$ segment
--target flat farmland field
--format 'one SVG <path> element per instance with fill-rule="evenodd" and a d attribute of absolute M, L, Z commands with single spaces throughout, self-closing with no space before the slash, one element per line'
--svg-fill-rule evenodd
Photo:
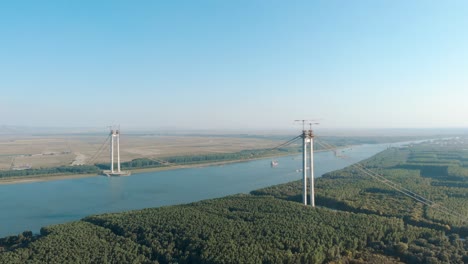
<path fill-rule="evenodd" d="M 0 136 L 0 170 L 49 167 L 64 165 L 72 165 L 100 163 L 109 162 L 110 140 L 105 141 L 108 135 L 84 135 L 77 135 L 16 136 Z M 275 147 L 280 141 L 269 139 L 241 137 L 213 136 L 171 136 L 122 134 L 120 140 L 120 149 L 122 162 L 140 158 L 156 158 L 160 159 L 171 156 L 237 152 L 246 149 L 254 149 Z"/>

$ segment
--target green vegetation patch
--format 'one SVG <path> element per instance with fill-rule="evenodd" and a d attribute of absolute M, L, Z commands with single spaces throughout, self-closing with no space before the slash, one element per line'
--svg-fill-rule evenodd
<path fill-rule="evenodd" d="M 326 175 L 316 180 L 316 196 L 317 208 L 306 207 L 301 204 L 302 183 L 298 181 L 257 190 L 248 195 L 239 195 L 182 205 L 87 217 L 81 221 L 43 228 L 40 236 L 33 236 L 31 232 L 0 239 L 0 263 L 233 263 L 402 263 L 468 263 L 468 240 L 468 228 L 466 223 L 455 217 L 441 213 L 433 208 L 420 204 L 350 167 Z M 433 152 L 433 146 L 422 144 L 407 148 L 389 149 L 363 162 L 363 166 L 380 173 L 386 178 L 464 215 L 468 215 L 468 201 L 464 175 L 459 170 L 449 169 L 446 175 L 428 176 L 421 170 L 430 168 L 405 168 L 409 158 Z M 453 155 L 441 155 L 440 149 L 435 157 L 460 157 Z"/>
<path fill-rule="evenodd" d="M 0 178 L 18 177 L 46 175 L 66 175 L 83 174 L 87 174 L 100 173 L 101 171 L 97 166 L 91 165 L 79 165 L 77 166 L 65 166 L 46 168 L 33 169 L 17 170 L 12 170 L 0 171 Z"/>
<path fill-rule="evenodd" d="M 429 258 L 454 263 L 463 263 L 466 249 L 455 237 L 447 237 L 440 231 L 408 225 L 401 219 L 395 218 L 335 211 L 327 209 L 305 207 L 298 203 L 275 198 L 271 196 L 239 195 L 176 206 L 157 208 L 121 213 L 90 216 L 78 222 L 54 226 L 42 230 L 42 236 L 14 248 L 6 247 L 0 257 L 0 262 L 11 263 L 68 263 L 75 262 L 98 263 L 288 263 L 324 263 L 334 261 L 355 261 L 351 263 L 397 263 L 397 258 L 414 263 L 428 263 Z"/>
<path fill-rule="evenodd" d="M 13 237 L 8 237 L 0 240 L 0 263 L 86 263 L 141 263 L 150 262 L 147 256 L 150 252 L 148 248 L 143 245 L 140 245 L 126 238 L 117 235 L 105 228 L 82 221 L 81 221 L 47 227 L 41 230 L 41 236 L 37 238 L 33 237 L 19 241 Z M 21 244 L 11 244 L 15 240 Z"/>

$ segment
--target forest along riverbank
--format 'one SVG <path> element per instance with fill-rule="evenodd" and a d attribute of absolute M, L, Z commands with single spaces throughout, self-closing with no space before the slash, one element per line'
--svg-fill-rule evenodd
<path fill-rule="evenodd" d="M 168 157 L 167 160 L 175 160 L 171 163 L 163 164 L 159 161 L 146 158 L 137 159 L 122 163 L 122 169 L 129 170 L 134 173 L 158 171 L 209 166 L 241 162 L 245 162 L 262 159 L 298 155 L 297 150 L 282 151 L 266 154 L 261 150 L 242 151 L 235 153 L 223 153 L 221 159 L 209 155 L 193 156 L 182 156 Z M 30 183 L 31 182 L 70 179 L 98 176 L 103 169 L 108 169 L 109 164 L 97 164 L 95 165 L 63 166 L 46 168 L 38 168 L 27 170 L 14 170 L 0 171 L 0 184 Z"/>
<path fill-rule="evenodd" d="M 172 170 L 180 169 L 195 168 L 203 167 L 216 166 L 235 163 L 247 162 L 256 160 L 267 159 L 289 156 L 296 156 L 297 153 L 293 154 L 281 155 L 275 155 L 266 157 L 249 159 L 244 159 L 224 161 L 212 162 L 196 163 L 184 165 L 176 165 L 161 167 L 135 168 L 131 170 L 133 174 L 139 173 L 152 172 Z M 94 173 L 90 174 L 56 174 L 46 175 L 48 174 L 40 175 L 24 176 L 14 177 L 0 178 L 0 185 L 5 184 L 12 184 L 27 183 L 59 180 L 74 179 L 91 177 L 102 176 L 106 176 L 99 174 Z M 318 152 L 322 152 L 325 150 L 320 150 Z"/>
<path fill-rule="evenodd" d="M 152 172 L 172 170 L 178 169 L 193 168 L 203 167 L 216 166 L 234 163 L 247 162 L 256 160 L 267 159 L 289 156 L 296 156 L 297 153 L 292 154 L 288 153 L 280 155 L 278 154 L 270 156 L 264 156 L 259 158 L 241 159 L 229 160 L 225 161 L 205 162 L 195 163 L 183 165 L 175 165 L 159 167 L 135 168 L 131 169 L 132 173 L 137 173 Z M 0 178 L 0 185 L 5 184 L 14 184 L 27 183 L 59 180 L 74 179 L 91 177 L 100 176 L 100 174 L 94 173 L 88 173 L 84 174 L 50 174 L 38 175 L 26 176 L 10 177 Z M 337 150 L 351 148 L 354 146 L 345 146 L 337 148 Z M 331 151 L 329 150 L 316 150 L 315 153 Z"/>
<path fill-rule="evenodd" d="M 276 184 L 284 183 L 300 179 L 303 176 L 295 171 L 301 167 L 301 160 L 299 155 L 294 157 L 283 157 L 275 158 L 279 164 L 274 168 L 270 168 L 271 158 L 239 163 L 205 167 L 186 168 L 163 171 L 136 173 L 129 177 L 95 177 L 4 185 L 0 185 L 0 200 L 5 202 L 0 203 L 0 210 L 9 213 L 0 215 L 0 236 L 17 234 L 26 230 L 30 230 L 36 233 L 41 227 L 80 219 L 89 215 L 187 203 L 239 193 L 247 193 L 254 190 Z M 325 173 L 342 168 L 358 161 L 369 157 L 387 148 L 390 144 L 378 144 L 357 146 L 347 149 L 343 149 L 343 154 L 349 158 L 343 159 L 335 156 L 333 152 L 323 152 L 315 154 L 315 175 L 319 176 Z"/>

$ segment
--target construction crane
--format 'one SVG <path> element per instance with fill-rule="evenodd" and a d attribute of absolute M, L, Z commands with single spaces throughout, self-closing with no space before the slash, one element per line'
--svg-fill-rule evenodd
<path fill-rule="evenodd" d="M 318 125 L 319 123 L 315 121 L 319 121 L 315 119 L 303 119 L 301 120 L 294 120 L 294 122 L 302 122 L 303 132 L 305 129 L 305 125 L 308 124 L 309 124 L 310 130 L 312 130 L 312 126 L 314 125 Z"/>

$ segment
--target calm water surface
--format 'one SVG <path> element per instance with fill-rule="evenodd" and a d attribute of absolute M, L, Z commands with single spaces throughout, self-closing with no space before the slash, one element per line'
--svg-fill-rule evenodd
<path fill-rule="evenodd" d="M 277 158 L 279 165 L 274 168 L 269 167 L 271 159 L 266 159 L 225 165 L 154 172 L 136 173 L 129 177 L 110 177 L 99 176 L 87 178 L 59 180 L 53 181 L 4 185 L 0 185 L 0 237 L 17 234 L 25 230 L 30 230 L 36 233 L 44 226 L 78 220 L 88 215 L 186 203 L 240 193 L 247 193 L 253 190 L 260 188 L 301 179 L 302 175 L 295 170 L 301 168 L 301 155 L 293 157 L 285 157 Z M 390 144 L 377 144 L 375 145 L 361 145 L 346 149 L 342 152 L 349 158 L 345 159 L 335 157 L 334 152 L 322 152 L 314 154 L 315 162 L 314 172 L 317 178 L 325 173 L 339 169 L 358 161 L 369 157 L 387 148 Z"/>

